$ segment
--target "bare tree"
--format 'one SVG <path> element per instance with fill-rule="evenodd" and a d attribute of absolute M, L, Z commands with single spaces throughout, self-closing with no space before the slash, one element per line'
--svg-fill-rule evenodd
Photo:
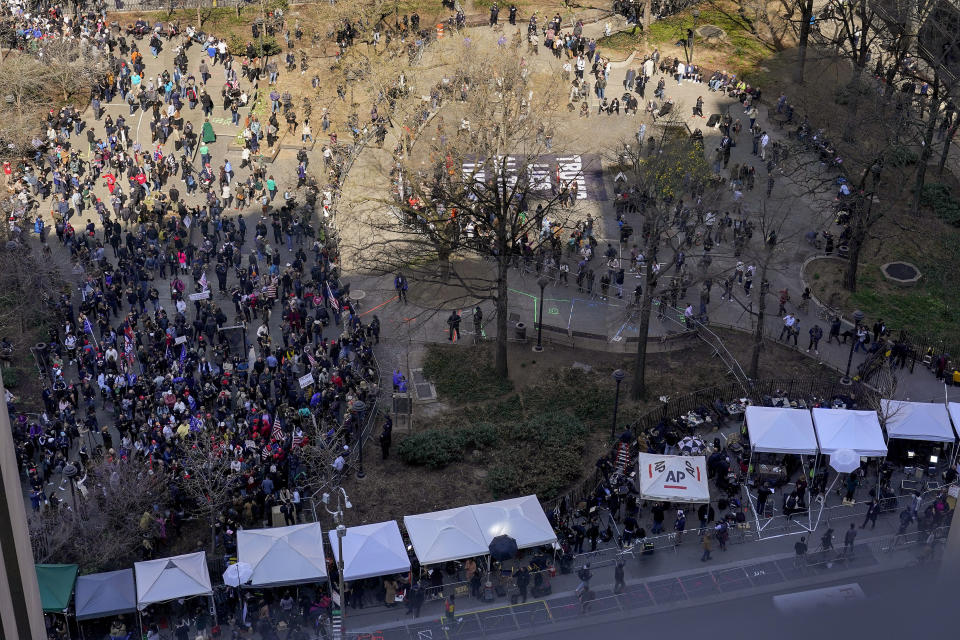
<path fill-rule="evenodd" d="M 107 63 L 102 53 L 97 47 L 75 39 L 61 38 L 51 40 L 45 43 L 38 52 L 38 60 L 47 67 L 47 76 L 51 84 L 57 88 L 63 102 L 67 102 L 89 88 L 92 81 L 107 70 Z"/>
<path fill-rule="evenodd" d="M 667 122 L 652 131 L 645 151 L 642 145 L 623 144 L 620 153 L 619 164 L 623 180 L 618 182 L 621 196 L 631 207 L 639 210 L 642 220 L 639 246 L 642 246 L 642 265 L 637 266 L 644 281 L 638 304 L 637 323 L 639 333 L 632 391 L 636 398 L 646 397 L 646 355 L 653 301 L 665 293 L 666 288 L 659 285 L 659 280 L 667 275 L 659 271 L 659 260 L 673 260 L 678 252 L 692 247 L 695 238 L 701 243 L 707 228 L 708 217 L 716 214 L 706 211 L 704 203 L 715 200 L 715 176 L 704 156 L 702 142 L 685 137 L 665 139 L 670 130 L 676 135 L 678 124 Z M 704 251 L 701 257 L 701 267 L 705 267 L 703 259 L 710 252 Z M 711 196 L 703 198 L 709 189 Z"/>
<path fill-rule="evenodd" d="M 37 562 L 80 563 L 87 572 L 124 568 L 140 558 L 144 540 L 153 538 L 157 533 L 157 524 L 164 516 L 169 504 L 169 497 L 164 476 L 154 473 L 141 462 L 120 460 L 95 462 L 78 481 L 73 493 L 78 501 L 75 506 L 69 497 L 57 507 L 34 513 L 30 521 L 30 530 Z"/>
<path fill-rule="evenodd" d="M 211 552 L 215 551 L 217 518 L 231 505 L 234 490 L 238 487 L 239 477 L 231 469 L 228 446 L 211 433 L 202 432 L 184 442 L 182 459 L 183 471 L 180 483 L 184 492 L 190 499 L 195 514 L 207 521 L 210 528 Z"/>
<path fill-rule="evenodd" d="M 506 343 L 509 270 L 542 249 L 561 250 L 556 232 L 568 221 L 570 210 L 560 206 L 577 176 L 563 176 L 557 185 L 540 159 L 549 149 L 549 137 L 561 98 L 553 88 L 559 83 L 549 81 L 534 83 L 530 71 L 509 48 L 478 57 L 466 41 L 452 84 L 454 92 L 463 87 L 465 100 L 443 109 L 442 118 L 457 114 L 452 129 L 443 128 L 441 119 L 434 123 L 439 129 L 433 144 L 422 141 L 413 146 L 411 138 L 397 154 L 390 178 L 398 186 L 392 197 L 373 199 L 381 205 L 366 217 L 370 233 L 358 243 L 357 252 L 382 275 L 402 272 L 419 287 L 430 287 L 434 294 L 434 310 L 457 308 L 483 299 L 495 302 L 497 328 L 495 366 L 500 375 L 507 375 Z M 433 99 L 439 101 L 447 98 L 439 89 Z M 386 206 L 395 215 L 383 214 Z"/>

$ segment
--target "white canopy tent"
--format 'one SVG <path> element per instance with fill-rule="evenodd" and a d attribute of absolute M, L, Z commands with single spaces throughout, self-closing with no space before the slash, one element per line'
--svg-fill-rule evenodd
<path fill-rule="evenodd" d="M 709 502 L 710 498 L 705 458 L 701 456 L 679 456 L 639 453 L 639 488 L 642 498 L 650 500 L 660 500 L 672 502 L 699 503 Z"/>
<path fill-rule="evenodd" d="M 932 442 L 952 442 L 956 441 L 956 435 L 950 421 L 950 417 L 947 408 L 944 404 L 901 401 L 883 399 L 881 403 L 882 415 L 886 416 L 885 424 L 888 437 L 893 438 L 925 441 Z"/>
<path fill-rule="evenodd" d="M 802 409 L 757 406 L 751 405 L 746 408 L 745 419 L 750 438 L 751 451 L 773 453 L 815 455 L 818 450 L 818 443 L 809 411 Z"/>
<path fill-rule="evenodd" d="M 947 407 L 948 413 L 953 423 L 956 433 L 960 434 L 960 402 L 948 402 Z"/>
<path fill-rule="evenodd" d="M 487 552 L 490 542 L 499 535 L 506 535 L 514 539 L 518 549 L 531 548 L 555 543 L 557 539 L 556 534 L 549 522 L 538 499 L 535 495 L 526 496 L 471 506 L 472 511 L 480 528 L 484 543 L 483 554 Z"/>
<path fill-rule="evenodd" d="M 318 522 L 281 527 L 238 531 L 237 540 L 238 561 L 247 563 L 254 569 L 250 582 L 251 586 L 275 586 L 323 581 L 327 579 L 321 526 Z"/>
<path fill-rule="evenodd" d="M 482 555 L 488 553 L 488 546 L 471 506 L 457 508 L 404 517 L 403 521 L 417 557 L 423 566 Z"/>
<path fill-rule="evenodd" d="M 141 610 L 152 604 L 195 596 L 211 596 L 213 592 L 204 551 L 183 555 L 134 563 L 137 600 L 137 608 Z"/>
<path fill-rule="evenodd" d="M 842 449 L 852 450 L 862 457 L 884 457 L 887 453 L 887 447 L 877 413 L 873 411 L 863 411 L 839 409 L 815 408 L 812 411 L 814 425 L 821 452 L 828 455 Z"/>
<path fill-rule="evenodd" d="M 344 565 L 344 580 L 349 581 L 408 572 L 411 566 L 405 546 L 396 520 L 347 528 L 346 535 L 342 538 Z M 327 533 L 333 550 L 334 559 L 339 563 L 340 559 L 337 534 L 334 529 Z"/>

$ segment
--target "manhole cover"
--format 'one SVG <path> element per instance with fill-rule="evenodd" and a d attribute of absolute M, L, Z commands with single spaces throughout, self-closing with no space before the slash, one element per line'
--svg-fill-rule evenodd
<path fill-rule="evenodd" d="M 915 277 L 917 273 L 917 269 L 906 263 L 896 262 L 888 265 L 886 269 L 887 274 L 898 279 L 907 279 Z"/>
<path fill-rule="evenodd" d="M 886 279 L 891 282 L 902 285 L 911 285 L 916 283 L 920 279 L 921 274 L 918 268 L 914 265 L 910 263 L 902 261 L 896 261 L 885 264 L 881 267 L 881 271 Z"/>

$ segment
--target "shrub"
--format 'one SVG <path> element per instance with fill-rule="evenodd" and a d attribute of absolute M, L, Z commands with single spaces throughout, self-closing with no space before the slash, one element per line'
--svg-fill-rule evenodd
<path fill-rule="evenodd" d="M 948 186 L 942 183 L 928 183 L 923 186 L 920 199 L 921 205 L 931 208 L 937 216 L 952 225 L 960 226 L 960 203 L 954 198 L 952 193 Z"/>
<path fill-rule="evenodd" d="M 4 387 L 8 389 L 16 388 L 20 383 L 21 378 L 19 371 L 13 368 L 3 368 L 2 373 L 2 379 Z"/>
<path fill-rule="evenodd" d="M 892 146 L 887 150 L 886 159 L 888 163 L 895 167 L 903 167 L 915 164 L 918 160 L 918 155 L 906 146 L 897 144 Z"/>
<path fill-rule="evenodd" d="M 510 495 L 535 493 L 543 499 L 548 499 L 557 495 L 581 475 L 581 461 L 588 429 L 577 417 L 565 412 L 554 411 L 536 414 L 532 419 L 511 426 L 507 425 L 500 427 L 504 442 L 509 442 L 510 446 L 501 453 L 501 461 L 490 470 L 487 480 L 488 487 L 495 498 Z"/>
<path fill-rule="evenodd" d="M 468 450 L 481 449 L 493 446 L 497 440 L 497 432 L 495 427 L 488 423 L 480 423 L 472 426 L 450 429 L 430 429 L 408 436 L 400 442 L 398 449 L 399 457 L 407 464 L 435 469 L 439 469 L 462 460 Z"/>
<path fill-rule="evenodd" d="M 457 403 L 474 402 L 500 397 L 512 390 L 512 383 L 495 372 L 488 349 L 481 346 L 467 348 L 432 345 L 428 348 L 423 367 L 424 373 L 435 385 L 439 394 Z"/>

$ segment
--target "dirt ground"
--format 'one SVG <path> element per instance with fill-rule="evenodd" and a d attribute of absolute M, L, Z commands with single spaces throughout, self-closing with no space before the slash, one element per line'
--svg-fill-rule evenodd
<path fill-rule="evenodd" d="M 385 462 L 375 438 L 368 443 L 364 456 L 366 476 L 362 481 L 351 477 L 346 486 L 354 505 L 350 517 L 354 524 L 369 523 L 402 516 L 493 500 L 485 483 L 487 472 L 483 455 L 439 470 L 408 466 L 397 458 L 396 449 L 404 434 L 395 429 L 391 453 Z M 725 382 L 728 378 L 726 368 L 709 347 L 701 343 L 687 350 L 648 356 L 648 376 L 651 386 L 650 401 L 635 402 L 629 396 L 633 358 L 626 355 L 579 351 L 550 345 L 540 354 L 533 353 L 528 346 L 510 345 L 509 355 L 510 377 L 517 391 L 538 384 L 558 370 L 571 367 L 575 362 L 588 362 L 596 379 L 613 387 L 612 372 L 619 367 L 629 374 L 621 386 L 619 424 L 621 428 L 658 404 L 658 395 L 668 394 L 674 397 Z M 798 352 L 771 343 L 762 359 L 761 378 L 806 378 L 836 374 Z M 610 434 L 607 427 L 590 432 L 586 442 L 581 479 L 594 473 L 595 461 L 610 450 Z M 415 407 L 413 429 L 417 431 L 442 422 L 446 404 L 439 402 Z M 753 338 L 740 332 L 720 331 L 720 335 L 731 353 L 743 363 L 749 358 Z"/>

